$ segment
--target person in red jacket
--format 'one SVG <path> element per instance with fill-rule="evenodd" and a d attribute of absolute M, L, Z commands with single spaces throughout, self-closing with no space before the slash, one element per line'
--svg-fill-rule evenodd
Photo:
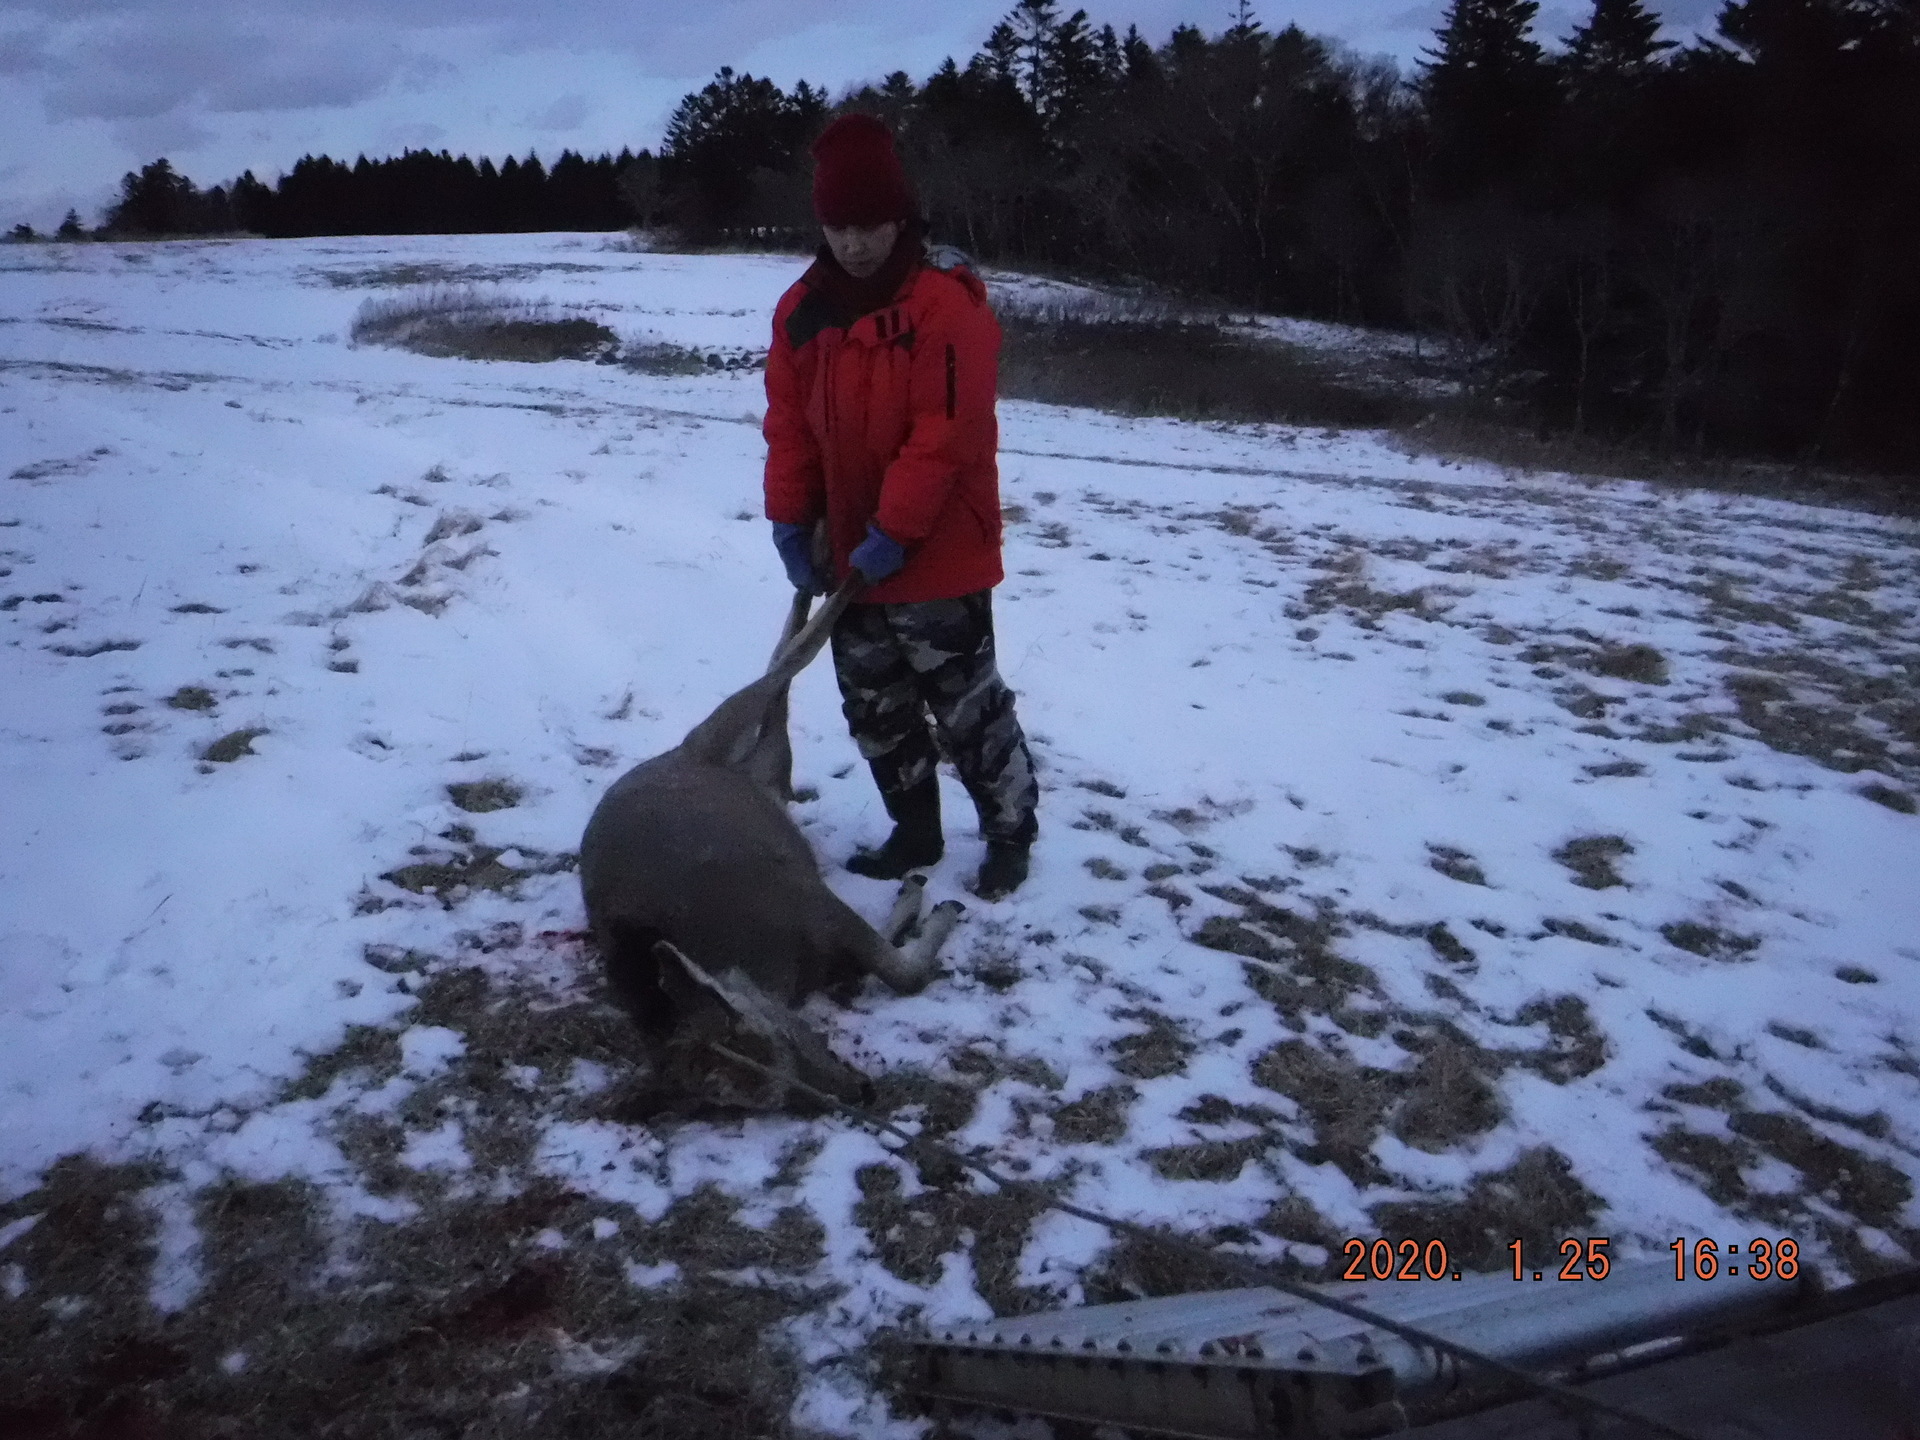
<path fill-rule="evenodd" d="M 945 247 L 930 249 L 889 130 L 873 117 L 847 114 L 830 125 L 815 144 L 814 207 L 827 239 L 813 263 L 776 305 L 767 368 L 765 505 L 780 553 L 795 586 L 825 593 L 857 572 L 867 584 L 833 630 L 832 652 L 851 734 L 869 764 L 894 828 L 882 845 L 855 853 L 847 868 L 875 878 L 897 878 L 944 854 L 936 766 L 943 752 L 953 762 L 975 805 L 988 852 L 973 888 L 984 899 L 999 899 L 1025 881 L 1036 831 L 1037 781 L 1011 693 L 995 664 L 990 590 L 1003 579 L 995 404 L 1000 331 L 982 284 L 964 255 Z M 831 573 L 817 573 L 811 547 L 814 526 L 825 521 Z"/>

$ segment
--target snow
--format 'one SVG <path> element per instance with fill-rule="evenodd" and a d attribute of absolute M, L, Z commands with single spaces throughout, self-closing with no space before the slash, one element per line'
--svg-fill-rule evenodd
<path fill-rule="evenodd" d="M 424 1080 L 439 1072 L 465 1051 L 465 1040 L 458 1032 L 443 1026 L 413 1026 L 399 1036 L 402 1074 L 413 1080 Z"/>
<path fill-rule="evenodd" d="M 950 847 L 928 897 L 968 900 L 947 976 L 923 994 L 808 1007 L 839 1053 L 874 1073 L 918 1065 L 950 1078 L 956 1049 L 1051 1066 L 1059 1091 L 1012 1072 L 987 1081 L 957 1142 L 1070 1184 L 1079 1204 L 1186 1230 L 1253 1222 L 1282 1194 L 1306 1197 L 1340 1234 L 1371 1233 L 1376 1202 L 1449 1191 L 1549 1144 L 1600 1197 L 1616 1253 L 1743 1225 L 1648 1145 L 1670 1123 L 1725 1134 L 1716 1112 L 1661 1093 L 1713 1078 L 1910 1177 L 1920 1172 L 1920 820 L 1860 792 L 1911 793 L 1920 759 L 1895 707 L 1913 696 L 1920 566 L 1911 522 L 1774 501 L 1497 470 L 1408 455 L 1385 434 L 1135 420 L 1006 401 L 1001 410 L 1009 578 L 996 597 L 1000 656 L 1043 772 L 1042 836 L 1029 886 L 990 906 L 960 890 L 981 852 L 956 781 L 945 780 Z M 190 1191 L 223 1175 L 312 1180 L 347 1214 L 407 1215 L 407 1203 L 367 1193 L 329 1131 L 342 1106 L 386 1115 L 466 1053 L 459 1030 L 410 1020 L 414 992 L 387 960 L 417 946 L 565 992 L 578 952 L 527 938 L 580 927 L 576 882 L 541 862 L 571 850 L 598 795 L 626 765 L 668 747 L 763 661 L 788 597 L 759 512 L 760 378 L 750 371 L 655 379 L 588 363 L 476 364 L 344 344 L 369 285 L 489 282 L 703 352 L 757 349 L 795 258 L 617 253 L 592 237 L 526 236 L 8 247 L 0 263 L 0 1199 L 25 1195 L 63 1154 L 163 1160 L 165 1304 L 191 1295 Z M 1311 1128 L 1294 1101 L 1253 1084 L 1253 1062 L 1298 1037 L 1386 1071 L 1409 1064 L 1391 1026 L 1366 1034 L 1312 1011 L 1299 1031 L 1252 987 L 1290 967 L 1194 944 L 1203 922 L 1246 917 L 1253 883 L 1268 904 L 1338 918 L 1331 949 L 1371 973 L 1352 1003 L 1403 1020 L 1438 1014 L 1487 1051 L 1538 1052 L 1553 1036 L 1529 1003 L 1576 996 L 1605 1043 L 1605 1063 L 1560 1082 L 1517 1063 L 1499 1072 L 1500 1123 L 1435 1153 L 1383 1132 L 1372 1151 L 1389 1180 L 1370 1186 L 1282 1147 L 1216 1181 L 1164 1179 L 1140 1152 L 1258 1131 L 1182 1118 L 1203 1095 L 1267 1106 L 1296 1139 Z M 889 1151 L 843 1122 L 777 1118 L 664 1130 L 576 1117 L 546 1127 L 537 1168 L 652 1224 L 681 1196 L 718 1184 L 760 1225 L 798 1196 L 826 1229 L 821 1274 L 849 1288 L 791 1338 L 825 1356 L 913 1310 L 932 1322 L 988 1316 L 966 1245 L 927 1288 L 889 1274 L 854 1217 L 857 1172 Z M 822 664 L 796 683 L 792 723 L 801 819 L 840 894 L 877 920 L 891 892 L 831 867 L 884 823 Z M 509 892 L 411 896 L 383 878 L 460 823 L 526 876 Z M 357 1025 L 397 1031 L 400 1073 L 289 1100 L 286 1084 Z M 1105 1236 L 1058 1215 L 1035 1222 L 1019 1277 L 1072 1301 Z M 795 1420 L 835 1434 L 899 1429 L 852 1380 L 821 1371 Z M 1046 1108 L 1122 1082 L 1135 1090 L 1116 1143 L 1054 1141 Z M 1804 708 L 1804 743 L 1744 720 L 1728 677 L 1775 677 Z M 1113 1044 L 1164 1016 L 1187 1049 L 1173 1072 L 1131 1077 Z M 410 1132 L 404 1164 L 453 1173 L 473 1166 L 458 1118 Z M 1555 852 L 1587 836 L 1620 836 L 1619 886 L 1584 889 Z M 1788 1163 L 1759 1157 L 1747 1182 L 1853 1225 Z M 479 815 L 453 808 L 446 786 L 494 777 L 520 787 L 518 804 Z M 1605 646 L 1657 649 L 1664 682 L 1582 669 Z M 1859 745 L 1851 770 L 1818 763 L 1836 706 Z M 781 1157 L 803 1136 L 823 1142 L 799 1183 L 779 1180 Z M 591 1099 L 618 1078 L 582 1059 L 568 1092 Z M 260 731 L 238 760 L 202 760 L 213 740 Z M 1341 336 L 1295 324 L 1269 327 L 1293 343 L 1338 346 Z M 1737 938 L 1739 954 L 1682 948 L 1686 934 Z M 633 1268 L 635 1285 L 677 1284 L 671 1264 Z M 1885 1228 L 1861 1222 L 1861 1245 L 1899 1255 Z M 1472 954 L 1449 962 L 1432 936 L 1440 925 Z M 1442 873 L 1459 851 L 1487 883 Z M 1064 287 L 994 277 L 1042 300 Z M 204 686 L 213 709 L 168 704 Z"/>

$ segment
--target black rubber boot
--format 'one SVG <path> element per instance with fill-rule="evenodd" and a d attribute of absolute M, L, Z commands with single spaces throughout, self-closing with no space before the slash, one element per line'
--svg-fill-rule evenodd
<path fill-rule="evenodd" d="M 944 852 L 937 777 L 930 776 L 923 784 L 898 796 L 885 798 L 895 826 L 887 840 L 877 849 L 857 851 L 846 863 L 848 871 L 873 879 L 898 880 L 913 870 L 937 864 Z"/>
<path fill-rule="evenodd" d="M 981 900 L 994 901 L 1003 898 L 1019 888 L 1028 877 L 1030 848 L 1029 844 L 988 841 L 986 858 L 978 874 L 973 891 Z"/>

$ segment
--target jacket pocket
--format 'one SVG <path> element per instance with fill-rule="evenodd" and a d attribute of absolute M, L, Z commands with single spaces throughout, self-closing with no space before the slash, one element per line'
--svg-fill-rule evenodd
<path fill-rule="evenodd" d="M 1002 544 L 1002 528 L 998 514 L 991 514 L 970 494 L 962 493 L 961 499 L 981 531 L 983 540 L 997 550 Z"/>

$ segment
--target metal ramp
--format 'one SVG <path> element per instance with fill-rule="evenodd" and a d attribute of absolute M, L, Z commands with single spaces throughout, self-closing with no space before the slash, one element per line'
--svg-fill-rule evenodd
<path fill-rule="evenodd" d="M 1425 1440 L 1568 1440 L 1633 1435 L 1627 1422 L 1579 1416 L 1435 1351 L 1277 1290 L 1249 1288 L 1079 1308 L 949 1329 L 915 1342 L 916 1368 L 907 1389 L 936 1405 L 986 1408 L 1197 1440 L 1286 1440 L 1407 1433 Z M 1491 1275 L 1311 1287 L 1569 1385 L 1705 1440 L 1920 1440 L 1920 1270 L 1821 1295 L 1811 1283 L 1733 1275 L 1679 1280 L 1664 1262 L 1616 1262 L 1605 1280 L 1522 1282 Z"/>

